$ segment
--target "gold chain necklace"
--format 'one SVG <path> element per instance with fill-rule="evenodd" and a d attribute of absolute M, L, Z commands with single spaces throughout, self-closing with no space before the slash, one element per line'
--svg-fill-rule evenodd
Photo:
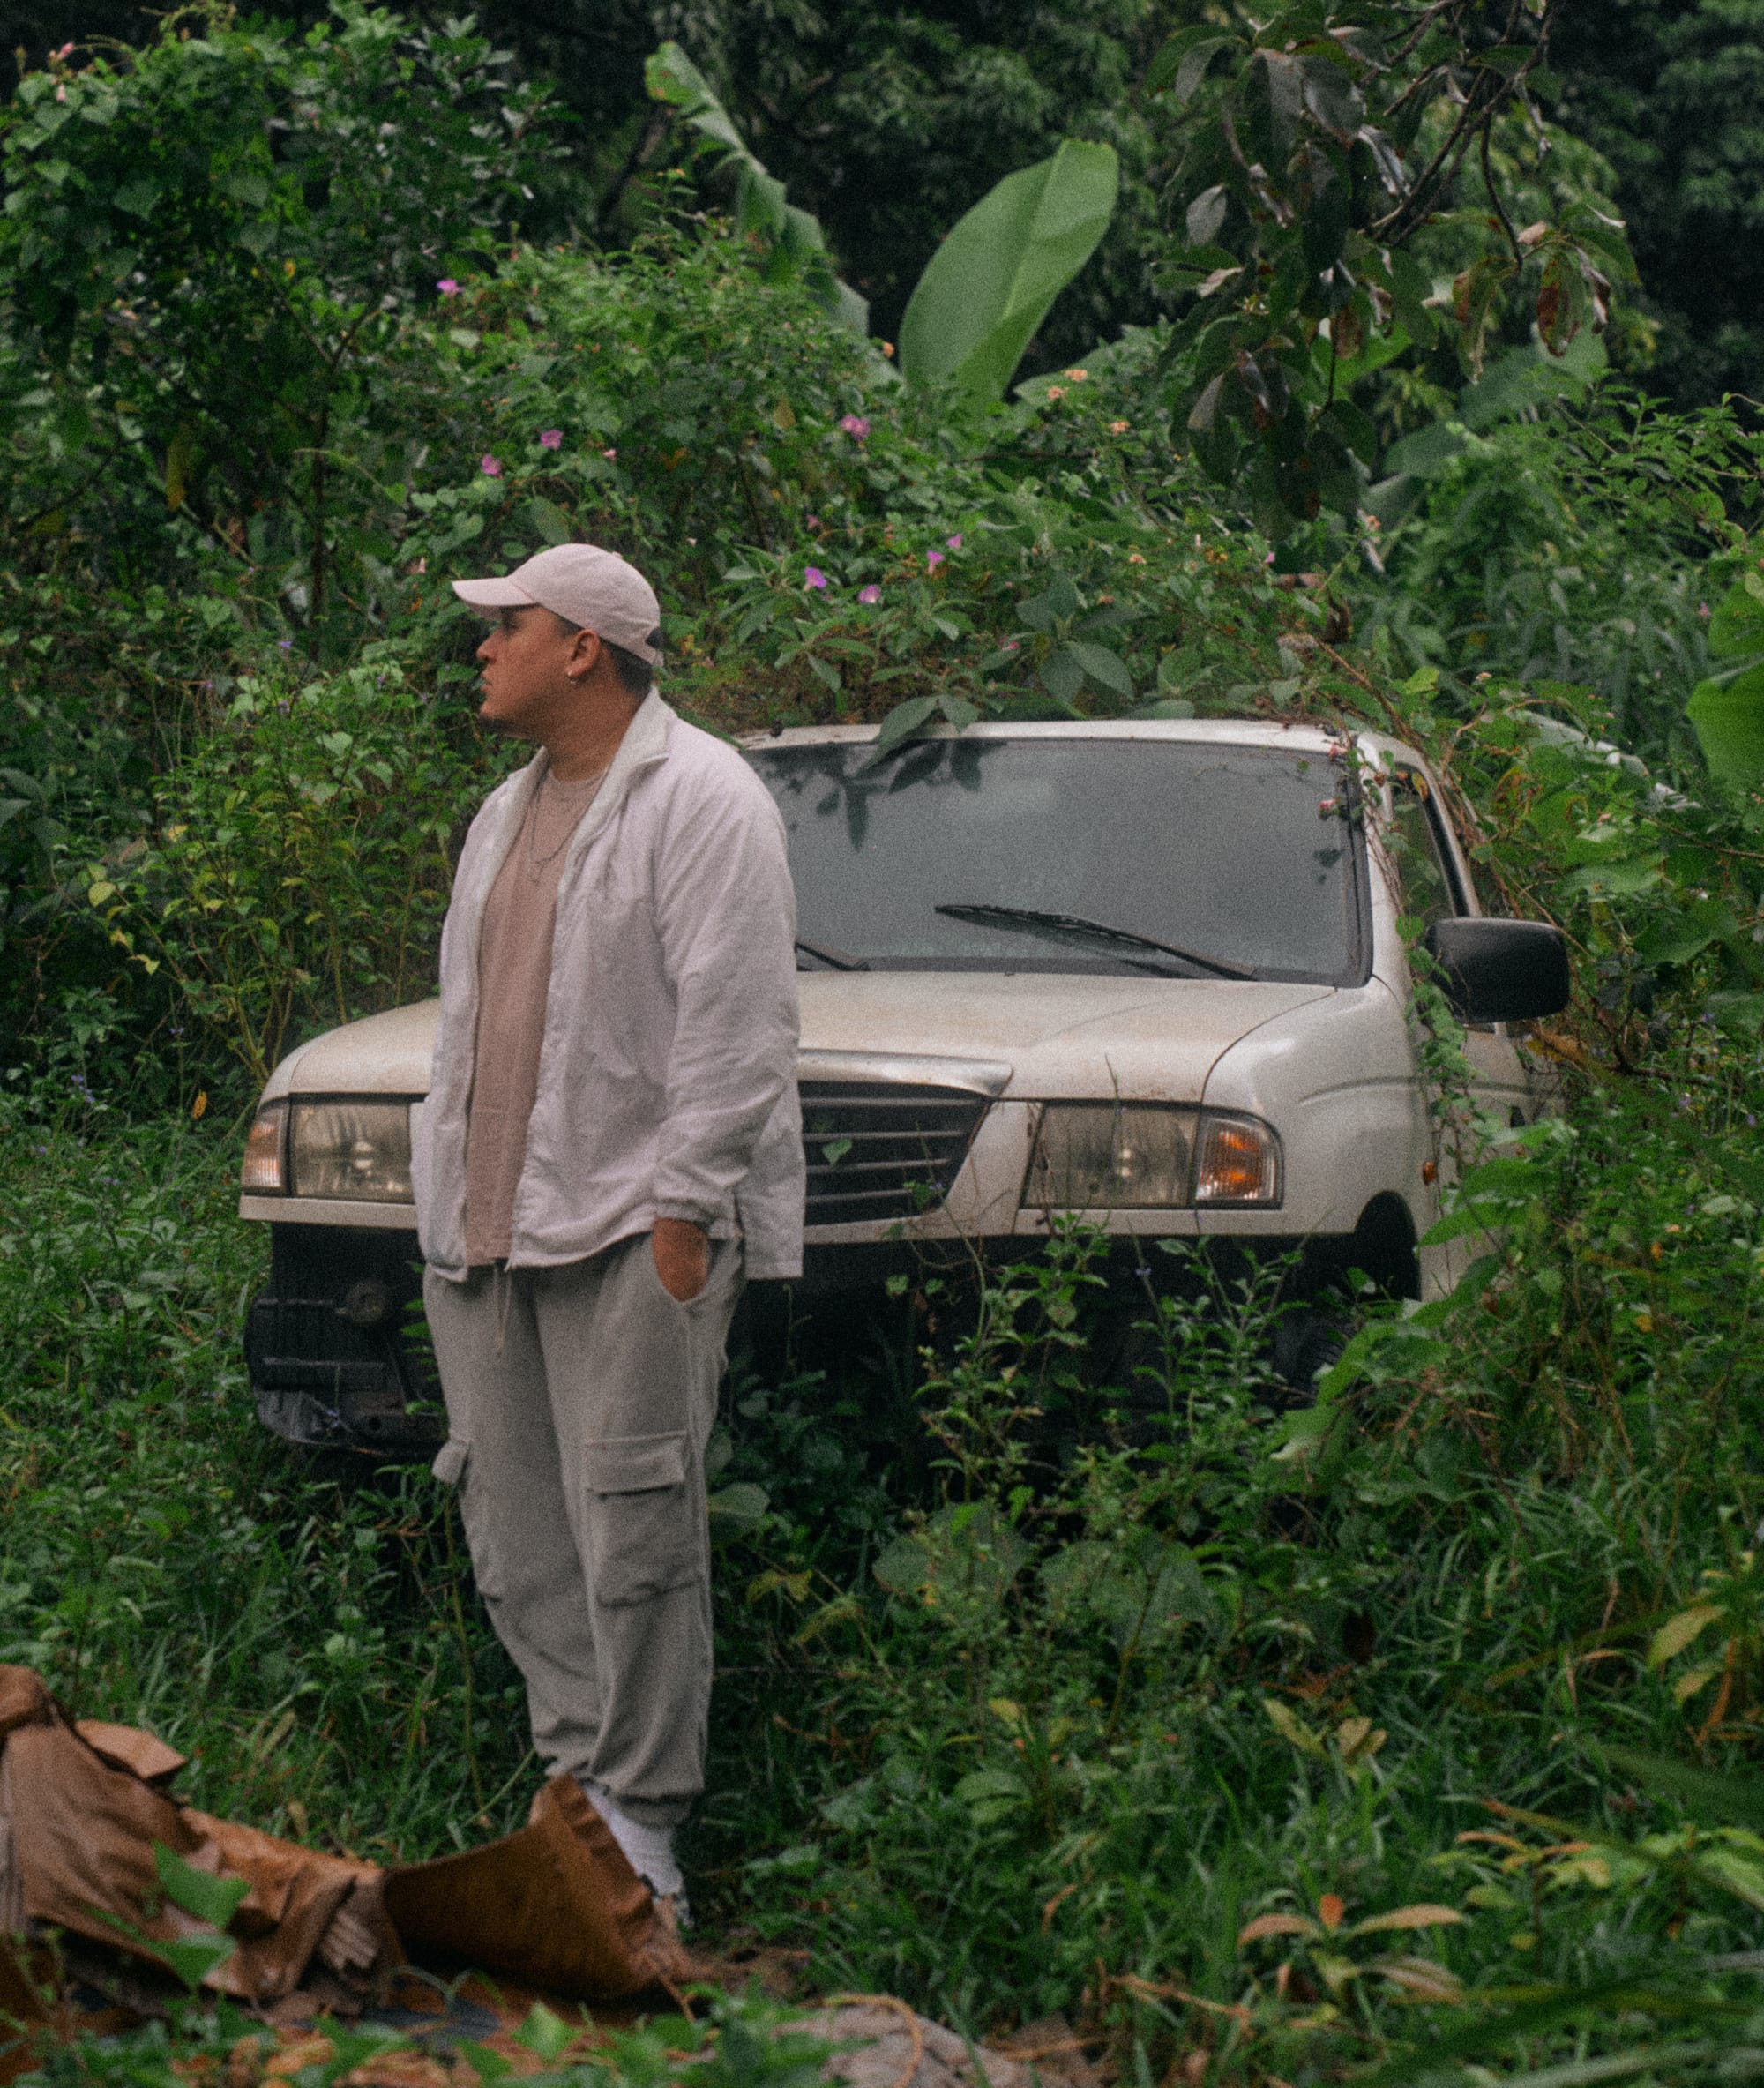
<path fill-rule="evenodd" d="M 530 872 L 535 879 L 539 871 L 556 858 L 569 843 L 598 786 L 604 781 L 607 767 L 593 775 L 558 787 L 566 790 L 580 787 L 587 791 L 576 818 L 567 825 L 561 841 L 542 856 L 538 853 L 538 833 L 541 805 L 547 787 L 552 781 L 548 773 L 534 793 L 527 825 L 527 855 Z"/>

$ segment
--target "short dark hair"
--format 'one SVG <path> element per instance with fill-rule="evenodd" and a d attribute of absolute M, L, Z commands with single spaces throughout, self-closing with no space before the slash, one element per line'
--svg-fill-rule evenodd
<path fill-rule="evenodd" d="M 657 670 L 635 654 L 602 638 L 601 641 L 604 651 L 611 661 L 624 692 L 634 697 L 643 697 L 656 677 Z M 574 633 L 585 628 L 554 611 L 547 611 L 564 632 Z M 662 635 L 659 627 L 648 636 L 647 643 L 660 650 Z"/>
<path fill-rule="evenodd" d="M 646 694 L 655 677 L 655 670 L 637 655 L 602 639 L 602 647 L 611 660 L 624 692 L 629 695 L 639 697 Z"/>

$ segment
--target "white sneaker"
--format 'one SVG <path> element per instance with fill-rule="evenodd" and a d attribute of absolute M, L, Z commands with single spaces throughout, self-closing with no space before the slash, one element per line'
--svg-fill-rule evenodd
<path fill-rule="evenodd" d="M 625 1815 L 607 1793 L 585 1781 L 581 1787 L 615 1838 L 634 1871 L 647 1882 L 658 1903 L 674 1902 L 676 1923 L 684 1927 L 691 1919 L 685 1910 L 683 1876 L 674 1855 L 672 1830 L 643 1826 Z"/>

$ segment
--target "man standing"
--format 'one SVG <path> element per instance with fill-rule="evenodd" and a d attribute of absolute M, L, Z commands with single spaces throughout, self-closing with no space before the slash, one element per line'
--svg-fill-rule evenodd
<path fill-rule="evenodd" d="M 763 786 L 736 750 L 680 720 L 654 686 L 662 640 L 657 597 L 633 566 L 604 549 L 572 544 L 545 550 L 504 579 L 453 583 L 460 599 L 498 619 L 482 646 L 483 720 L 541 751 L 486 800 L 465 842 L 441 941 L 441 1026 L 413 1157 L 425 1300 L 450 1425 L 437 1475 L 463 1484 L 462 1509 L 479 1590 L 527 1689 L 534 1745 L 550 1776 L 574 1775 L 656 1898 L 680 1903 L 672 1834 L 702 1787 L 713 1662 L 704 1452 L 714 1418 L 727 1331 L 744 1278 L 799 1272 L 804 1179 L 797 1096 L 794 902 L 780 817 Z"/>

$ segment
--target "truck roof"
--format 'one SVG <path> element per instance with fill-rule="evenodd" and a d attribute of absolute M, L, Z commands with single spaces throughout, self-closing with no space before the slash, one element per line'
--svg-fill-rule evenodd
<path fill-rule="evenodd" d="M 1323 756 L 1342 744 L 1343 733 L 1317 722 L 1226 718 L 1191 719 L 1079 719 L 1026 722 L 990 721 L 968 725 L 960 733 L 944 720 L 926 728 L 916 738 L 1043 738 L 1127 739 L 1285 747 Z M 751 751 L 796 745 L 860 744 L 874 740 L 881 728 L 874 723 L 796 727 L 739 735 L 736 744 Z M 1357 729 L 1350 736 L 1364 755 L 1420 759 L 1416 750 L 1390 736 Z"/>

